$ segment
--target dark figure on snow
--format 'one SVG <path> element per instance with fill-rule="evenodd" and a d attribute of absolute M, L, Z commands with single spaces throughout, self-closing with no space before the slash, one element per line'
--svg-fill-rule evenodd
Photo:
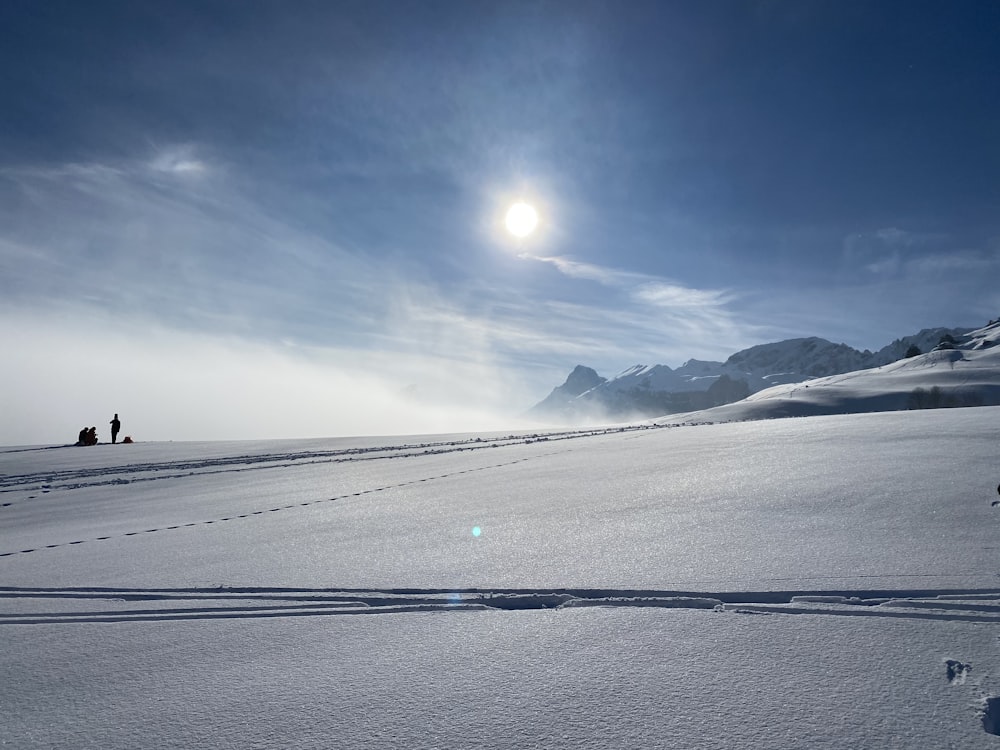
<path fill-rule="evenodd" d="M 96 427 L 92 426 L 87 431 L 85 445 L 93 446 L 98 444 L 98 439 L 96 429 Z"/>
<path fill-rule="evenodd" d="M 80 430 L 78 437 L 76 445 L 81 446 L 87 445 L 88 435 L 88 429 L 89 428 L 85 427 Z"/>
<path fill-rule="evenodd" d="M 113 419 L 110 421 L 111 429 L 111 442 L 116 444 L 117 436 L 120 430 L 120 421 L 116 412 Z"/>

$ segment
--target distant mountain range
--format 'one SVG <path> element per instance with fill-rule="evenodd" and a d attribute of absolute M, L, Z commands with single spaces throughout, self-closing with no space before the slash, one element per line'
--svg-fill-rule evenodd
<path fill-rule="evenodd" d="M 736 402 L 770 388 L 885 366 L 903 359 L 916 357 L 933 351 L 989 348 L 1000 341 L 1000 321 L 992 321 L 985 328 L 976 330 L 965 328 L 932 328 L 894 341 L 876 352 L 862 351 L 817 337 L 793 339 L 755 346 L 732 355 L 724 362 L 689 360 L 675 370 L 665 365 L 634 365 L 608 380 L 587 366 L 577 365 L 563 383 L 529 411 L 529 416 L 537 420 L 566 423 L 600 420 L 619 421 L 698 411 Z"/>

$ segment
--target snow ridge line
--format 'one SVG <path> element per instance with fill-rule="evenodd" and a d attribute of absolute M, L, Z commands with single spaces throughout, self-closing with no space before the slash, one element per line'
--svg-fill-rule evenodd
<path fill-rule="evenodd" d="M 19 491 L 49 492 L 55 489 L 70 489 L 106 485 L 124 484 L 168 478 L 183 478 L 188 476 L 303 466 L 326 463 L 339 463 L 349 461 L 408 458 L 457 452 L 577 439 L 617 433 L 664 428 L 656 425 L 630 425 L 617 427 L 545 433 L 526 433 L 494 438 L 471 438 L 462 440 L 351 448 L 323 451 L 298 451 L 286 453 L 254 454 L 157 463 L 137 463 L 87 469 L 0 475 L 0 493 Z M 151 473 L 155 476 L 135 476 Z"/>
<path fill-rule="evenodd" d="M 446 473 L 440 475 L 415 479 L 399 483 L 326 498 L 292 503 L 264 510 L 258 510 L 214 519 L 185 523 L 96 537 L 5 552 L 0 552 L 0 558 L 32 553 L 44 550 L 159 532 L 226 522 L 241 519 L 245 519 L 277 512 L 348 499 L 456 476 L 510 466 L 537 458 L 543 458 L 566 451 L 554 451 L 547 453 L 516 459 L 506 462 Z"/>
<path fill-rule="evenodd" d="M 41 588 L 0 587 L 0 608 L 7 609 L 16 601 L 23 611 L 0 613 L 0 625 L 72 624 L 182 620 L 233 619 L 431 612 L 561 610 L 585 607 L 647 607 L 674 609 L 703 609 L 721 613 L 771 615 L 858 616 L 940 620 L 1000 624 L 1000 589 L 934 590 L 735 592 L 699 592 L 553 589 L 463 590 L 425 589 L 345 590 L 274 588 L 193 588 L 189 589 Z M 46 602 L 55 599 L 101 601 L 107 606 L 94 610 L 45 611 Z M 158 603 L 164 606 L 136 608 L 139 602 Z"/>

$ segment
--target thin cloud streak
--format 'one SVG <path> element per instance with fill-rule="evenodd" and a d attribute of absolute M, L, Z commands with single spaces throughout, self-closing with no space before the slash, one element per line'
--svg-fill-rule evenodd
<path fill-rule="evenodd" d="M 643 284 L 636 289 L 634 293 L 635 298 L 654 306 L 677 309 L 714 310 L 721 310 L 732 298 L 730 293 L 719 290 L 704 290 L 688 288 L 677 284 L 657 281 Z"/>
<path fill-rule="evenodd" d="M 208 165 L 203 161 L 195 157 L 195 149 L 189 145 L 162 150 L 150 163 L 150 167 L 155 171 L 178 175 L 201 175 L 209 171 Z"/>
<path fill-rule="evenodd" d="M 765 329 L 742 322 L 729 306 L 737 299 L 731 291 L 691 288 L 671 280 L 640 273 L 580 262 L 561 256 L 535 256 L 522 253 L 521 258 L 549 264 L 569 278 L 596 282 L 624 293 L 631 304 L 627 309 L 630 321 L 621 321 L 622 329 L 635 333 L 644 329 L 655 335 L 663 347 L 686 341 L 688 356 L 708 357 L 707 348 L 718 352 L 719 348 L 705 342 L 733 342 L 726 356 L 763 333 Z M 641 347 L 636 346 L 637 354 L 641 354 Z M 662 355 L 655 363 L 663 363 Z M 602 316 L 610 312 L 604 309 Z"/>
<path fill-rule="evenodd" d="M 978 247 L 970 244 L 970 239 L 939 233 L 916 232 L 890 227 L 867 233 L 852 234 L 845 238 L 843 245 L 844 262 L 849 269 L 860 269 L 880 279 L 906 278 L 912 281 L 935 280 L 940 283 L 947 275 L 966 273 L 990 274 L 1000 270 L 1000 254 L 995 237 L 980 238 Z"/>
<path fill-rule="evenodd" d="M 595 281 L 606 286 L 623 287 L 632 283 L 641 282 L 645 277 L 641 275 L 581 262 L 560 256 L 537 256 L 526 253 L 522 253 L 519 257 L 550 264 L 556 268 L 563 274 L 571 278 Z"/>
<path fill-rule="evenodd" d="M 525 253 L 518 257 L 534 260 L 552 265 L 565 275 L 571 278 L 595 281 L 605 286 L 623 289 L 629 292 L 632 298 L 640 302 L 662 307 L 691 308 L 723 308 L 731 299 L 730 293 L 720 290 L 703 290 L 686 287 L 676 282 L 644 274 L 580 262 L 561 256 L 535 256 Z"/>
<path fill-rule="evenodd" d="M 202 318 L 266 321 L 298 318 L 304 330 L 314 321 L 329 322 L 337 317 L 337 305 L 302 307 L 303 300 L 312 300 L 323 289 L 341 305 L 364 311 L 377 270 L 317 236 L 303 233 L 269 217 L 265 211 L 241 197 L 218 175 L 195 182 L 173 180 L 173 172 L 157 178 L 141 163 L 126 165 L 70 165 L 59 168 L 4 170 L 0 175 L 21 203 L 20 211 L 5 213 L 6 245 L 15 245 L 36 260 L 28 267 L 8 261 L 5 275 L 10 298 L 20 298 L 26 305 L 45 304 L 47 299 L 87 299 L 103 301 L 104 307 L 127 315 L 153 313 L 178 325 L 202 326 Z M 54 230 L 45 217 L 58 217 Z M 48 272 L 36 273 L 41 264 Z"/>

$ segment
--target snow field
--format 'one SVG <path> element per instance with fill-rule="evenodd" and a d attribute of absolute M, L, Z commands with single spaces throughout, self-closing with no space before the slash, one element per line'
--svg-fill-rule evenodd
<path fill-rule="evenodd" d="M 4 743 L 12 747 L 497 747 L 999 748 L 1000 590 L 996 536 L 1000 407 L 985 407 L 680 427 L 593 431 L 572 435 L 450 437 L 426 441 L 285 441 L 262 444 L 147 444 L 0 451 L 0 687 Z"/>

